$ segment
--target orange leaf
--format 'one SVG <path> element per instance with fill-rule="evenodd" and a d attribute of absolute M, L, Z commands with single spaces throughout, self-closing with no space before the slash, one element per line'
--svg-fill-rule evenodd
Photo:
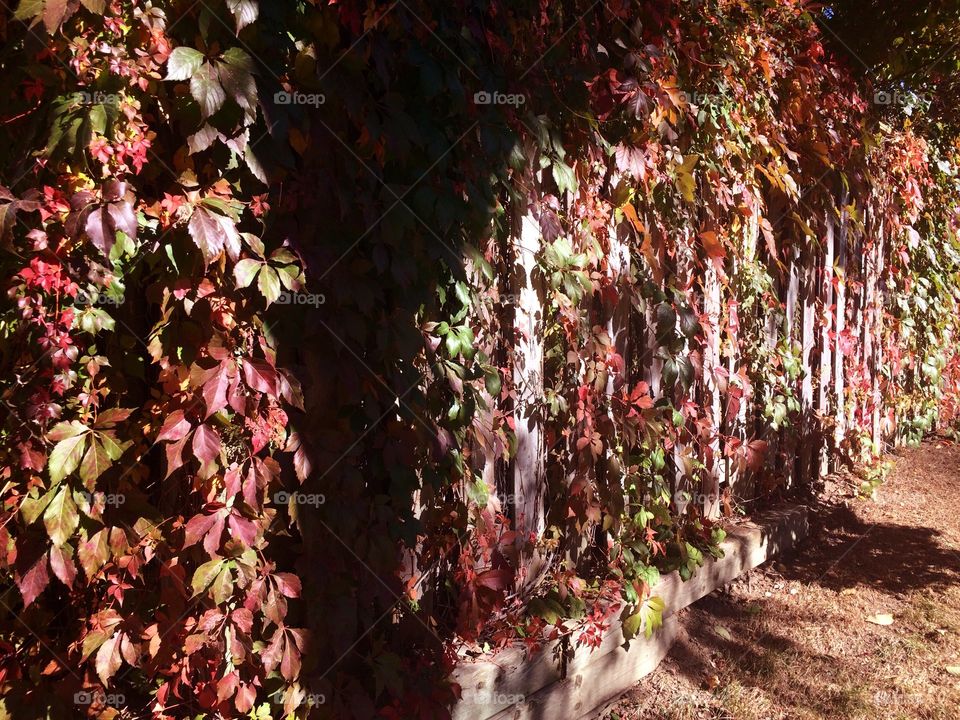
<path fill-rule="evenodd" d="M 726 254 L 725 248 L 715 232 L 711 231 L 700 232 L 700 237 L 707 255 L 712 258 L 723 258 Z"/>

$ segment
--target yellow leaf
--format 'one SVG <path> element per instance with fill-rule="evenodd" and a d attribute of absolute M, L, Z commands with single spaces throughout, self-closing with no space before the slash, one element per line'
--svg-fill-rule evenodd
<path fill-rule="evenodd" d="M 893 615 L 882 613 L 866 617 L 866 621 L 870 623 L 882 626 L 888 626 L 893 624 L 894 620 Z"/>

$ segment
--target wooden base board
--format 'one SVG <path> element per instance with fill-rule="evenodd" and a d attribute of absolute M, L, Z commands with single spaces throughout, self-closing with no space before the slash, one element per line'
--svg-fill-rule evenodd
<path fill-rule="evenodd" d="M 675 613 L 777 554 L 792 547 L 808 533 L 807 509 L 802 506 L 791 506 L 730 529 L 721 547 L 725 556 L 717 560 L 710 558 L 689 581 L 683 582 L 677 573 L 666 575 L 651 593 L 665 600 L 664 625 L 651 639 L 637 638 L 624 650 L 621 624 L 615 619 L 600 646 L 592 651 L 582 648 L 568 658 L 565 675 L 556 657 L 561 650 L 556 643 L 548 643 L 535 655 L 528 657 L 523 646 L 509 647 L 492 656 L 461 663 L 450 678 L 462 688 L 462 698 L 452 709 L 452 720 L 571 720 L 589 716 L 611 698 L 623 692 L 657 667 L 672 646 L 677 630 Z"/>

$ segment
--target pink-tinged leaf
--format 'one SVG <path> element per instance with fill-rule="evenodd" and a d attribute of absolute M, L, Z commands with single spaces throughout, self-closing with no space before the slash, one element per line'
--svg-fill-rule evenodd
<path fill-rule="evenodd" d="M 239 234 L 232 219 L 208 209 L 201 204 L 195 207 L 187 228 L 191 236 L 203 255 L 205 263 L 208 265 L 219 257 L 224 250 L 234 259 L 239 253 L 240 245 Z"/>
<path fill-rule="evenodd" d="M 273 672 L 280 663 L 284 652 L 285 640 L 283 631 L 279 627 L 272 637 L 271 641 L 267 648 L 261 654 L 261 660 L 264 669 L 267 674 Z"/>
<path fill-rule="evenodd" d="M 120 648 L 120 636 L 119 632 L 102 644 L 97 652 L 95 663 L 96 670 L 99 677 L 104 686 L 108 686 L 110 678 L 118 671 L 122 663 L 122 658 Z"/>
<path fill-rule="evenodd" d="M 48 559 L 46 554 L 41 554 L 31 567 L 22 575 L 17 576 L 16 581 L 22 596 L 25 608 L 31 604 L 49 584 Z"/>
<path fill-rule="evenodd" d="M 129 238 L 136 239 L 138 227 L 136 217 L 131 203 L 123 201 L 110 203 L 107 208 L 111 224 L 116 231 L 121 231 L 126 234 Z"/>
<path fill-rule="evenodd" d="M 747 448 L 747 465 L 750 470 L 757 471 L 761 469 L 764 463 L 768 446 L 768 442 L 761 440 L 753 440 L 748 443 Z"/>
<path fill-rule="evenodd" d="M 205 420 L 215 413 L 223 409 L 227 406 L 227 392 L 230 382 L 230 378 L 226 370 L 226 362 L 219 366 L 214 375 L 207 380 L 203 386 L 203 395 L 206 406 Z"/>
<path fill-rule="evenodd" d="M 178 409 L 171 413 L 166 419 L 156 439 L 157 442 L 166 441 L 177 441 L 185 438 L 190 431 L 192 427 L 191 423 L 185 419 L 183 410 Z"/>
<path fill-rule="evenodd" d="M 184 462 L 183 456 L 183 452 L 188 440 L 186 436 L 178 441 L 167 444 L 165 449 L 166 453 L 167 469 L 165 478 L 183 466 Z"/>
<path fill-rule="evenodd" d="M 80 466 L 80 478 L 86 488 L 92 492 L 95 487 L 96 481 L 102 473 L 112 465 L 112 461 L 104 446 L 94 436 L 89 445 L 86 453 Z"/>
<path fill-rule="evenodd" d="M 203 546 L 208 555 L 216 555 L 220 547 L 221 539 L 225 523 L 225 518 L 223 512 L 217 512 L 214 516 L 214 522 L 204 539 Z"/>
<path fill-rule="evenodd" d="M 236 412 L 242 416 L 246 415 L 246 405 L 247 397 L 245 389 L 242 386 L 240 372 L 232 377 L 227 395 L 229 406 Z"/>
<path fill-rule="evenodd" d="M 295 407 L 304 411 L 302 389 L 298 380 L 291 374 L 282 370 L 278 370 L 278 387 L 282 398 Z"/>
<path fill-rule="evenodd" d="M 43 23 L 48 32 L 52 35 L 55 33 L 65 19 L 68 9 L 68 0 L 46 0 L 43 4 Z"/>
<path fill-rule="evenodd" d="M 309 630 L 298 628 L 285 628 L 288 635 L 288 642 L 292 638 L 294 644 L 300 651 L 302 653 L 306 651 L 309 638 Z"/>
<path fill-rule="evenodd" d="M 248 713 L 252 708 L 256 698 L 256 688 L 250 684 L 242 684 L 236 695 L 235 706 L 240 713 Z"/>
<path fill-rule="evenodd" d="M 88 540 L 80 544 L 77 554 L 81 565 L 89 583 L 97 573 L 109 559 L 108 531 L 104 528 L 99 531 Z"/>
<path fill-rule="evenodd" d="M 302 589 L 301 581 L 299 577 L 291 573 L 284 573 L 274 573 L 272 576 L 276 584 L 279 591 L 288 598 L 295 598 L 300 596 Z"/>
<path fill-rule="evenodd" d="M 204 424 L 199 426 L 194 434 L 192 446 L 194 454 L 203 464 L 209 463 L 219 456 L 221 445 L 221 439 L 218 433 L 208 425 Z"/>
<path fill-rule="evenodd" d="M 239 686 L 239 675 L 235 672 L 231 672 L 220 679 L 217 684 L 217 698 L 220 703 L 234 696 Z"/>
<path fill-rule="evenodd" d="M 58 546 L 52 547 L 50 551 L 50 565 L 55 576 L 69 588 L 72 588 L 77 575 L 77 569 L 72 558 L 72 548 L 68 545 Z"/>
<path fill-rule="evenodd" d="M 55 443 L 81 435 L 87 431 L 87 427 L 81 422 L 75 420 L 68 422 L 61 422 L 56 425 L 47 433 L 46 438 L 50 441 Z"/>
<path fill-rule="evenodd" d="M 97 429 L 110 429 L 114 427 L 119 423 L 127 420 L 134 411 L 131 409 L 113 408 L 99 413 L 94 427 Z"/>
<path fill-rule="evenodd" d="M 313 464 L 306 450 L 305 446 L 301 444 L 294 454 L 294 467 L 298 480 L 303 484 L 313 471 Z"/>
<path fill-rule="evenodd" d="M 289 638 L 285 644 L 280 667 L 282 676 L 289 682 L 294 681 L 299 675 L 301 667 L 301 658 L 300 651 L 294 642 L 290 642 Z"/>
<path fill-rule="evenodd" d="M 128 635 L 125 632 L 121 637 L 120 643 L 121 655 L 123 659 L 131 666 L 135 666 L 138 664 L 140 652 L 138 645 L 131 641 Z"/>
<path fill-rule="evenodd" d="M 254 522 L 233 512 L 228 519 L 228 526 L 233 537 L 238 539 L 247 547 L 253 547 L 257 533 L 257 526 Z"/>
<path fill-rule="evenodd" d="M 264 361 L 246 358 L 243 362 L 243 372 L 246 383 L 250 388 L 262 393 L 265 393 L 275 397 L 277 395 L 276 390 L 276 380 L 277 376 L 276 371 L 273 367 Z"/>
<path fill-rule="evenodd" d="M 104 206 L 91 211 L 86 219 L 85 231 L 91 242 L 105 257 L 109 257 L 110 252 L 115 242 L 115 233 L 109 212 Z"/>
<path fill-rule="evenodd" d="M 240 607 L 234 610 L 230 616 L 233 623 L 244 633 L 250 633 L 252 630 L 254 618 L 252 612 L 248 609 Z"/>
<path fill-rule="evenodd" d="M 513 571 L 507 568 L 502 568 L 498 569 L 491 569 L 478 574 L 476 578 L 476 584 L 497 591 L 503 591 L 510 587 L 514 579 L 514 575 Z"/>
<path fill-rule="evenodd" d="M 211 514 L 199 514 L 190 519 L 186 526 L 183 547 L 187 548 L 199 542 L 200 538 L 207 534 L 216 522 L 218 513 Z"/>

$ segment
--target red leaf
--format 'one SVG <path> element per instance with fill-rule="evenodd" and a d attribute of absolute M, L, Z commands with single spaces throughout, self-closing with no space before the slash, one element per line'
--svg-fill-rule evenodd
<path fill-rule="evenodd" d="M 53 546 L 50 551 L 50 564 L 55 576 L 69 588 L 72 588 L 77 575 L 77 569 L 73 561 L 69 545 Z"/>
<path fill-rule="evenodd" d="M 203 395 L 206 406 L 206 413 L 204 420 L 227 406 L 227 391 L 230 382 L 230 378 L 226 370 L 226 363 L 223 363 L 215 373 L 203 386 Z"/>
<path fill-rule="evenodd" d="M 512 584 L 514 577 L 513 571 L 508 568 L 502 568 L 498 569 L 491 569 L 477 575 L 476 580 L 476 584 L 497 591 L 502 591 L 508 588 Z"/>
<path fill-rule="evenodd" d="M 183 547 L 186 548 L 196 544 L 202 537 L 208 533 L 215 523 L 217 518 L 217 513 L 212 514 L 199 514 L 190 519 L 186 526 Z"/>
<path fill-rule="evenodd" d="M 185 437 L 177 441 L 169 444 L 166 447 L 167 472 L 165 477 L 167 477 L 182 466 L 184 462 L 183 457 L 183 450 L 187 442 L 187 438 Z"/>
<path fill-rule="evenodd" d="M 282 676 L 288 681 L 291 682 L 296 679 L 300 672 L 301 666 L 301 662 L 300 651 L 294 642 L 288 640 L 285 644 L 280 667 Z"/>
<path fill-rule="evenodd" d="M 191 423 L 185 419 L 183 410 L 176 410 L 168 416 L 161 429 L 156 440 L 157 442 L 166 441 L 177 441 L 183 439 L 189 432 L 192 427 Z"/>
<path fill-rule="evenodd" d="M 218 433 L 209 426 L 205 424 L 198 427 L 193 437 L 192 447 L 195 456 L 205 464 L 209 463 L 219 455 L 221 444 L 221 439 Z"/>
<path fill-rule="evenodd" d="M 302 589 L 301 581 L 299 577 L 291 573 L 274 573 L 272 576 L 280 592 L 287 597 L 291 598 L 295 598 L 300 596 Z"/>
<path fill-rule="evenodd" d="M 244 359 L 243 364 L 243 370 L 246 383 L 250 388 L 276 397 L 276 370 L 266 362 L 252 359 Z"/>
<path fill-rule="evenodd" d="M 25 608 L 29 606 L 46 587 L 49 584 L 48 561 L 46 554 L 41 554 L 31 567 L 22 575 L 17 577 L 16 581 L 22 595 Z"/>
<path fill-rule="evenodd" d="M 257 526 L 254 522 L 235 513 L 232 513 L 227 520 L 228 526 L 231 532 L 232 536 L 240 540 L 245 546 L 249 547 L 253 546 L 257 533 Z"/>

